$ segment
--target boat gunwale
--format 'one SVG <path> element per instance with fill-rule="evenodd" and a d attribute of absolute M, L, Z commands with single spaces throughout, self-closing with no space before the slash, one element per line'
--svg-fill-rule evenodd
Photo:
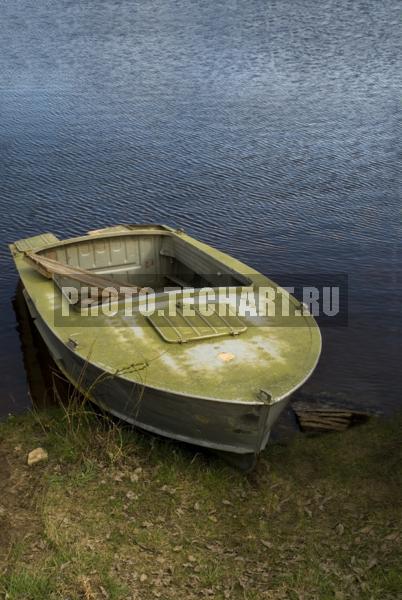
<path fill-rule="evenodd" d="M 248 287 L 253 285 L 252 275 L 257 276 L 262 274 L 256 270 L 235 258 L 222 251 L 191 237 L 182 230 L 175 230 L 163 225 L 155 225 L 151 228 L 147 229 L 128 229 L 132 226 L 123 224 L 117 226 L 127 227 L 126 231 L 109 231 L 96 230 L 96 233 L 87 232 L 86 235 L 69 238 L 45 245 L 26 251 L 18 249 L 15 242 L 9 245 L 11 251 L 14 247 L 17 252 L 24 254 L 36 254 L 40 255 L 46 251 L 97 239 L 106 239 L 113 237 L 150 236 L 159 236 L 176 238 L 180 239 L 185 243 L 196 248 L 205 255 L 212 259 L 216 264 L 224 266 L 229 273 L 248 280 L 243 285 L 237 286 L 225 286 L 228 287 Z M 234 262 L 240 267 L 246 267 L 251 271 L 248 273 L 244 273 L 230 265 L 229 262 Z M 217 258 L 213 253 L 219 253 L 222 258 Z M 87 271 L 96 275 L 96 269 Z M 161 227 L 161 229 L 155 229 L 155 227 Z"/>
<path fill-rule="evenodd" d="M 144 232 L 150 235 L 160 234 L 164 236 L 178 237 L 180 239 L 184 239 L 180 236 L 185 235 L 188 239 L 183 240 L 188 244 L 198 248 L 202 252 L 209 256 L 219 264 L 224 265 L 232 273 L 249 279 L 249 283 L 243 285 L 231 286 L 224 286 L 231 290 L 249 288 L 253 288 L 256 284 L 254 277 L 263 277 L 270 286 L 277 289 L 285 289 L 279 284 L 278 284 L 265 275 L 234 257 L 224 252 L 197 240 L 182 231 L 169 230 L 131 230 L 106 233 L 104 235 L 87 233 L 86 235 L 61 240 L 56 243 L 45 245 L 29 251 L 21 251 L 15 246 L 16 242 L 9 244 L 11 251 L 14 247 L 17 252 L 24 255 L 28 253 L 33 254 L 40 254 L 44 251 L 79 242 L 94 239 L 101 239 L 111 237 L 129 236 L 135 233 L 141 236 Z M 239 271 L 229 265 L 227 261 L 217 258 L 213 254 L 215 251 L 227 258 L 228 261 L 234 261 L 240 266 L 245 267 L 251 271 L 246 274 Z M 289 300 L 295 306 L 300 307 L 302 303 L 289 292 Z M 221 286 L 202 286 L 216 291 Z M 199 244 L 206 247 L 206 249 L 197 247 Z M 312 316 L 306 314 L 305 317 L 308 318 Z M 157 292 L 158 295 L 166 292 Z M 197 290 L 203 288 L 193 288 Z M 94 271 L 89 270 L 90 274 Z"/>
<path fill-rule="evenodd" d="M 138 230 L 135 225 L 120 224 L 121 227 L 127 227 L 127 231 L 112 231 L 101 234 L 103 230 L 101 229 L 92 234 L 87 232 L 85 235 L 69 238 L 50 244 L 44 245 L 28 252 L 32 254 L 39 254 L 46 250 L 93 239 L 102 239 L 110 237 L 128 236 L 133 235 L 158 235 L 176 237 L 182 240 L 186 243 L 199 249 L 200 251 L 209 256 L 219 264 L 225 265 L 232 273 L 249 279 L 251 283 L 237 286 L 224 286 L 230 289 L 253 287 L 255 284 L 254 276 L 263 277 L 270 286 L 276 288 L 284 289 L 281 285 L 276 283 L 264 274 L 226 253 L 194 238 L 182 230 L 176 230 L 165 225 L 154 225 L 149 229 L 144 226 L 139 226 Z M 240 266 L 245 267 L 251 271 L 246 274 L 239 271 L 229 265 L 228 261 L 235 262 Z M 295 306 L 299 307 L 303 304 L 289 292 L 289 300 Z M 25 255 L 28 251 L 21 251 L 15 246 L 16 241 L 8 245 L 11 250 L 15 248 L 18 253 Z M 218 253 L 224 258 L 220 259 L 215 257 L 213 253 Z M 216 290 L 220 287 L 204 286 Z M 313 318 L 312 315 L 306 314 L 305 318 Z M 159 227 L 162 229 L 152 229 Z M 183 239 L 184 235 L 187 239 Z"/>

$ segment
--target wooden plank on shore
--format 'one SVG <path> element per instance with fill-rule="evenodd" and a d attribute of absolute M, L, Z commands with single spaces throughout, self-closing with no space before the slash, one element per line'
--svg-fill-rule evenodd
<path fill-rule="evenodd" d="M 308 402 L 304 400 L 293 402 L 292 406 L 302 430 L 312 432 L 344 431 L 354 424 L 364 422 L 371 416 L 369 413 L 344 406 L 337 406 L 332 403 L 320 401 L 316 401 Z"/>

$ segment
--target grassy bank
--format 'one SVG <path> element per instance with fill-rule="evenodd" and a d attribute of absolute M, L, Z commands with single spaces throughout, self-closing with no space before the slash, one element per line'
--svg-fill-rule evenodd
<path fill-rule="evenodd" d="M 271 445 L 255 471 L 248 477 L 231 469 L 214 457 L 205 456 L 183 446 L 104 424 L 95 417 L 75 419 L 60 410 L 13 419 L 0 425 L 0 596 L 10 600 L 81 599 L 161 599 L 189 600 L 197 598 L 230 599 L 307 599 L 348 598 L 393 600 L 402 597 L 402 565 L 399 527 L 402 521 L 401 417 L 386 424 L 379 421 L 343 433 L 314 438 L 299 435 L 287 446 Z M 50 460 L 28 468 L 26 461 L 27 452 L 38 446 L 46 447 Z"/>

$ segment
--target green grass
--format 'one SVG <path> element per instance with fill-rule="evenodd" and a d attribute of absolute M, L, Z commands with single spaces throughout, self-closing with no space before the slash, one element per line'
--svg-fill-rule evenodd
<path fill-rule="evenodd" d="M 402 597 L 402 571 L 400 525 L 402 521 L 401 417 L 388 422 L 373 420 L 370 424 L 341 433 L 318 437 L 297 435 L 289 445 L 270 445 L 254 472 L 247 476 L 233 470 L 218 459 L 190 448 L 129 430 L 90 414 L 83 418 L 58 410 L 13 419 L 0 425 L 0 459 L 10 466 L 0 474 L 0 489 L 8 490 L 0 500 L 6 533 L 0 553 L 0 595 L 12 600 L 81 599 L 194 599 L 336 599 L 344 598 L 394 600 Z M 26 466 L 26 453 L 40 444 L 49 451 L 49 461 L 30 468 Z"/>
<path fill-rule="evenodd" d="M 41 576 L 37 576 L 32 573 L 22 570 L 17 573 L 12 573 L 9 577 L 6 583 L 7 592 L 9 600 L 22 600 L 26 598 L 30 600 L 43 600 L 43 598 L 48 598 L 52 590 L 51 585 L 48 579 Z"/>

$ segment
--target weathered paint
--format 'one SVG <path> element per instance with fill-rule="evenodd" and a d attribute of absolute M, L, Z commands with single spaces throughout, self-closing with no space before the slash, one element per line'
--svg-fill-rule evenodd
<path fill-rule="evenodd" d="M 311 316 L 287 317 L 281 326 L 281 316 L 262 319 L 261 326 L 249 326 L 239 336 L 201 339 L 183 344 L 165 342 L 146 317 L 138 314 L 130 318 L 120 312 L 115 316 L 85 317 L 73 311 L 65 327 L 54 322 L 54 309 L 66 301 L 52 281 L 44 278 L 24 259 L 23 249 L 49 249 L 63 253 L 59 248 L 72 247 L 74 242 L 87 243 L 131 233 L 142 235 L 163 234 L 166 238 L 165 249 L 169 248 L 168 238 L 179 240 L 180 251 L 192 255 L 203 268 L 209 260 L 243 276 L 246 284 L 258 280 L 259 284 L 276 286 L 273 282 L 237 260 L 178 231 L 159 226 L 140 226 L 134 228 L 119 226 L 95 232 L 89 236 L 58 242 L 51 233 L 22 240 L 10 247 L 38 325 L 50 349 L 72 381 L 77 381 L 76 369 L 86 363 L 91 366 L 88 372 L 108 374 L 107 384 L 93 392 L 94 399 L 116 414 L 147 429 L 186 441 L 237 452 L 257 452 L 265 445 L 271 426 L 289 395 L 307 379 L 315 367 L 320 353 L 321 339 L 318 327 Z M 126 392 L 132 390 L 142 391 L 136 400 Z M 260 390 L 266 390 L 268 394 L 262 401 Z M 298 301 L 291 297 L 290 301 L 298 306 Z M 160 298 L 161 305 L 166 304 L 166 299 Z"/>

